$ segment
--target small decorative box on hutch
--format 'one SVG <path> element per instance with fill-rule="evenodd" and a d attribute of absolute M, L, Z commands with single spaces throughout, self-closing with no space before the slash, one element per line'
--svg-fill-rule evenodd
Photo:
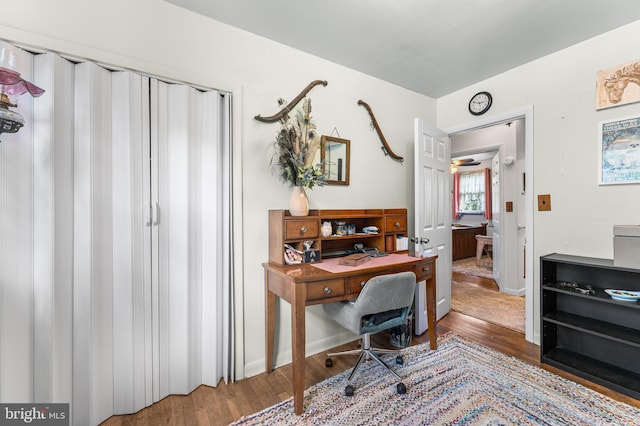
<path fill-rule="evenodd" d="M 310 210 L 309 215 L 303 217 L 291 216 L 288 210 L 269 210 L 269 261 L 281 265 L 291 263 L 286 260 L 285 252 L 288 248 L 299 252 L 301 257 L 300 263 L 304 263 L 304 252 L 307 246 L 319 251 L 320 258 L 313 261 L 334 257 L 339 257 L 361 252 L 361 248 L 371 252 L 408 253 L 407 209 L 339 209 L 337 210 Z M 326 236 L 321 233 L 321 225 L 328 222 L 331 226 L 331 234 Z"/>
<path fill-rule="evenodd" d="M 613 260 L 555 254 L 541 257 L 540 273 L 541 277 L 541 362 L 549 364 L 635 398 L 640 398 L 640 313 L 640 305 L 637 300 L 629 296 L 640 290 L 640 270 L 626 267 L 615 266 Z"/>

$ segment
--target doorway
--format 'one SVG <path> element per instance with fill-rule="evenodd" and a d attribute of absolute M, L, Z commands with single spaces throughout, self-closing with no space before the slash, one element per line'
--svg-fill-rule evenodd
<path fill-rule="evenodd" d="M 505 250 L 503 246 L 505 241 L 501 236 L 502 218 L 506 213 L 500 210 L 502 197 L 513 201 L 512 191 L 505 191 L 502 174 L 500 170 L 501 156 L 498 148 L 485 151 L 483 147 L 479 152 L 470 151 L 461 156 L 456 156 L 457 146 L 464 143 L 467 139 L 472 142 L 483 138 L 477 135 L 479 130 L 465 134 L 451 137 L 452 153 L 451 168 L 453 184 L 452 199 L 452 231 L 451 309 L 457 312 L 493 323 L 525 334 L 525 297 L 507 294 L 507 290 L 514 286 L 502 276 L 503 262 L 513 263 L 522 258 L 511 250 Z M 515 143 L 516 139 L 514 132 L 494 126 L 480 131 L 491 134 L 490 140 L 506 146 Z"/>
<path fill-rule="evenodd" d="M 499 224 L 500 244 L 493 247 L 495 257 L 502 260 L 499 271 L 501 280 L 500 293 L 525 298 L 525 335 L 527 340 L 534 342 L 539 339 L 534 335 L 533 314 L 533 274 L 532 225 L 533 221 L 532 171 L 533 134 L 532 130 L 533 110 L 531 106 L 513 112 L 482 120 L 470 125 L 447 130 L 452 142 L 452 158 L 462 155 L 472 157 L 488 152 L 499 152 L 499 168 L 501 176 L 497 212 L 503 217 Z M 494 132 L 500 132 L 511 135 L 511 142 L 501 142 L 496 137 Z"/>

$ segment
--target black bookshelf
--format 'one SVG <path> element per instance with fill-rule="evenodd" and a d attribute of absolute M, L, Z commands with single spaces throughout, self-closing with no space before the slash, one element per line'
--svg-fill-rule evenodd
<path fill-rule="evenodd" d="M 640 270 L 615 266 L 612 260 L 557 254 L 551 254 L 540 258 L 541 294 L 541 362 L 549 364 L 640 400 L 640 304 L 636 301 L 621 301 L 613 299 L 606 293 L 605 289 L 640 291 Z"/>

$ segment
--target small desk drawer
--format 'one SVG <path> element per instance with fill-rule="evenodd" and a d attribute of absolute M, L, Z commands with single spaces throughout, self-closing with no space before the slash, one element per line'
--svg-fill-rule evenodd
<path fill-rule="evenodd" d="M 405 270 L 399 270 L 388 273 L 375 273 L 359 275 L 348 279 L 347 284 L 348 294 L 358 294 L 361 290 L 364 285 L 372 278 L 379 276 L 398 273 L 407 271 L 414 272 L 412 268 L 409 267 Z"/>
<path fill-rule="evenodd" d="M 320 299 L 338 297 L 344 295 L 344 279 L 335 279 L 333 280 L 328 280 L 316 283 L 312 283 L 308 284 L 307 289 L 307 301 Z"/>
<path fill-rule="evenodd" d="M 347 288 L 348 294 L 358 294 L 361 290 L 365 283 L 370 279 L 376 276 L 381 275 L 379 273 L 377 274 L 370 274 L 360 275 L 356 277 L 352 277 L 347 280 Z"/>
<path fill-rule="evenodd" d="M 432 278 L 435 267 L 435 261 L 428 261 L 426 262 L 422 262 L 416 265 L 415 270 L 417 281 L 427 280 Z"/>
<path fill-rule="evenodd" d="M 285 240 L 306 238 L 311 239 L 318 238 L 319 234 L 319 224 L 318 220 L 306 218 L 305 219 L 295 220 L 285 220 Z"/>
<path fill-rule="evenodd" d="M 385 229 L 386 233 L 405 232 L 407 231 L 407 220 L 406 216 L 387 216 L 385 222 Z"/>

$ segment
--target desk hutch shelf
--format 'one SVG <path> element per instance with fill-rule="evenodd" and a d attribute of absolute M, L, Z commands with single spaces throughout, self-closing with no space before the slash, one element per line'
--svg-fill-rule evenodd
<path fill-rule="evenodd" d="M 549 364 L 635 398 L 640 399 L 640 304 L 636 301 L 620 301 L 613 299 L 606 293 L 605 289 L 640 291 L 640 270 L 614 266 L 612 260 L 556 254 L 541 257 L 541 323 L 542 336 L 541 349 L 541 362 Z M 574 283 L 583 289 L 589 284 L 595 293 L 584 294 L 570 286 Z"/>
<path fill-rule="evenodd" d="M 366 248 L 374 248 L 387 253 L 408 253 L 406 249 L 398 249 L 397 241 L 398 237 L 407 238 L 407 209 L 399 208 L 395 209 L 353 209 L 311 210 L 307 217 L 291 216 L 288 210 L 269 210 L 269 261 L 277 264 L 284 265 L 284 244 L 290 245 L 300 251 L 304 250 L 304 241 L 311 241 L 313 249 L 321 250 L 321 259 L 343 256 L 354 253 L 354 244 L 361 244 Z M 355 225 L 356 233 L 352 235 L 336 235 L 337 221 Z M 321 225 L 325 222 L 330 222 L 332 226 L 332 236 L 323 237 L 321 233 Z M 363 227 L 374 226 L 380 231 L 376 234 L 363 234 Z"/>

